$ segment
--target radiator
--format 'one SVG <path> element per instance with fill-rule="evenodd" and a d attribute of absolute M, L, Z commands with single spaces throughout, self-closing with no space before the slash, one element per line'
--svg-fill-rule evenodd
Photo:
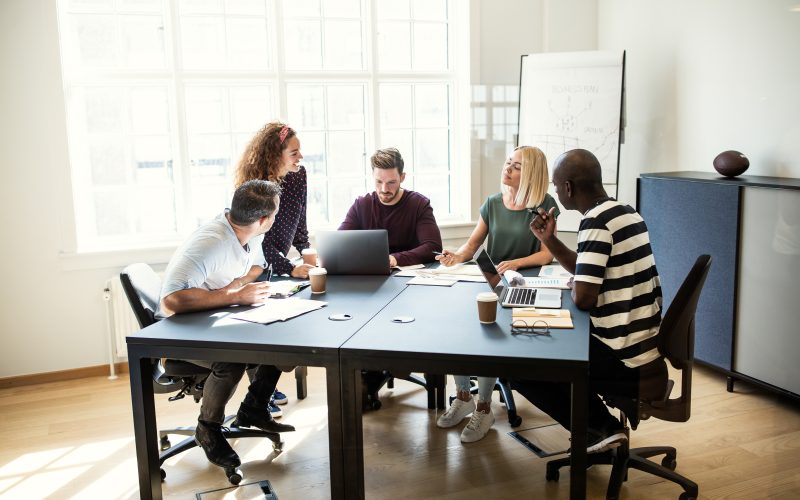
<path fill-rule="evenodd" d="M 123 289 L 119 276 L 116 275 L 106 281 L 104 292 L 104 298 L 106 302 L 106 309 L 107 325 L 111 349 L 111 358 L 110 362 L 112 366 L 117 360 L 127 358 L 126 336 L 137 332 L 140 328 Z"/>

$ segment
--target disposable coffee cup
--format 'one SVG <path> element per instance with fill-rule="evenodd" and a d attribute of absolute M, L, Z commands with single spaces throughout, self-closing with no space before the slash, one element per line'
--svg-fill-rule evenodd
<path fill-rule="evenodd" d="M 304 264 L 315 266 L 317 265 L 317 253 L 316 249 L 312 248 L 306 248 L 308 249 L 303 249 L 301 253 Z"/>
<path fill-rule="evenodd" d="M 498 296 L 492 292 L 484 292 L 477 295 L 478 315 L 480 323 L 485 324 L 491 324 L 495 323 L 496 319 Z"/>
<path fill-rule="evenodd" d="M 323 268 L 316 267 L 309 270 L 309 279 L 311 287 L 312 294 L 318 294 L 325 293 L 326 287 L 327 270 Z"/>

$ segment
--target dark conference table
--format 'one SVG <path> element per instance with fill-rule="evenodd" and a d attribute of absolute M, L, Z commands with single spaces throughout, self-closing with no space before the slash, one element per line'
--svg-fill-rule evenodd
<path fill-rule="evenodd" d="M 588 370 L 588 314 L 576 309 L 568 295 L 564 293 L 562 307 L 571 309 L 575 328 L 570 330 L 553 330 L 550 337 L 511 336 L 511 309 L 498 308 L 497 324 L 483 326 L 477 321 L 476 294 L 487 289 L 486 283 L 458 283 L 450 287 L 426 286 L 405 286 L 408 279 L 391 276 L 328 276 L 327 294 L 311 295 L 308 288 L 296 296 L 326 301 L 328 306 L 284 322 L 261 325 L 227 318 L 236 308 L 172 316 L 127 338 L 140 493 L 142 499 L 162 498 L 158 456 L 159 452 L 150 359 L 165 357 L 176 359 L 202 359 L 282 365 L 319 366 L 326 368 L 330 466 L 331 498 L 364 499 L 361 399 L 361 369 L 425 372 L 435 374 L 497 375 L 572 382 L 573 386 L 573 426 L 572 431 L 573 463 L 570 474 L 571 498 L 585 498 L 586 398 Z M 354 317 L 347 321 L 330 321 L 328 317 L 341 312 Z M 412 323 L 396 324 L 390 319 L 404 315 L 416 318 Z"/>
<path fill-rule="evenodd" d="M 391 371 L 421 371 L 433 373 L 496 376 L 542 380 L 565 381 L 572 383 L 572 427 L 571 446 L 574 451 L 570 471 L 570 491 L 572 499 L 585 498 L 587 391 L 589 344 L 589 313 L 578 310 L 567 293 L 562 293 L 562 308 L 570 309 L 575 329 L 551 330 L 551 336 L 511 335 L 512 309 L 498 308 L 496 324 L 484 325 L 477 320 L 476 294 L 487 290 L 486 283 L 459 282 L 451 287 L 431 286 L 409 286 L 340 348 L 343 420 L 343 433 L 347 498 L 364 499 L 364 467 L 360 380 L 360 369 L 387 369 Z M 391 320 L 399 316 L 413 316 L 415 321 L 408 323 L 396 323 Z"/>

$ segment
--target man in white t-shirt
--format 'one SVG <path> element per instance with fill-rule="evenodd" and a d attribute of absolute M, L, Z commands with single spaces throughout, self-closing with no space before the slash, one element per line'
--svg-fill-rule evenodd
<path fill-rule="evenodd" d="M 175 253 L 167 266 L 161 292 L 157 318 L 164 318 L 171 315 L 228 306 L 236 304 L 247 305 L 263 302 L 267 296 L 269 283 L 255 281 L 263 271 L 263 267 L 254 263 L 263 259 L 259 244 L 250 245 L 252 240 L 270 230 L 279 207 L 280 188 L 274 182 L 254 180 L 243 184 L 235 191 L 230 208 L 211 221 L 197 229 Z M 225 413 L 225 405 L 232 396 L 247 367 L 241 363 L 218 362 L 191 360 L 191 362 L 211 369 L 211 373 L 205 381 L 195 438 L 210 462 L 221 467 L 238 467 L 241 463 L 238 456 L 224 437 L 221 428 Z M 266 408 L 282 371 L 272 365 L 258 365 L 253 371 L 248 391 L 237 413 L 238 425 L 245 427 L 254 426 L 270 432 L 295 431 L 294 426 L 276 423 Z"/>

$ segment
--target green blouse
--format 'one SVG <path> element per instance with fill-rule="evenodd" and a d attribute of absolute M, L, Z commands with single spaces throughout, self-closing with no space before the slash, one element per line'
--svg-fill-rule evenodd
<path fill-rule="evenodd" d="M 525 257 L 540 251 L 540 242 L 532 233 L 529 226 L 535 216 L 526 209 L 518 210 L 510 210 L 503 204 L 502 193 L 498 193 L 489 197 L 480 208 L 480 215 L 488 227 L 488 234 L 487 251 L 492 260 L 497 264 L 502 261 Z M 557 217 L 560 212 L 555 201 L 549 194 L 545 194 L 544 201 L 535 208 L 541 207 L 546 211 L 553 207 L 557 207 L 555 213 Z"/>

